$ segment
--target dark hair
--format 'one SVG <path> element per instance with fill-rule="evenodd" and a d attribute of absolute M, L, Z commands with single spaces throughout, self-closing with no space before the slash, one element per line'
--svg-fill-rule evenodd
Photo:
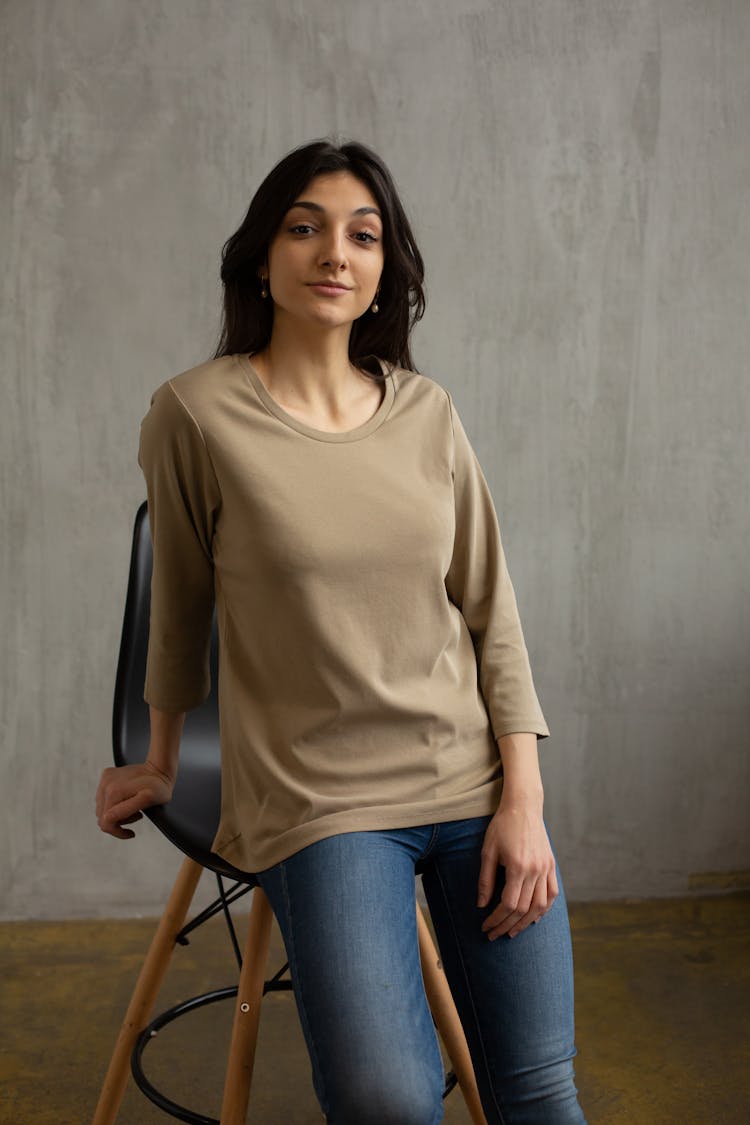
<path fill-rule="evenodd" d="M 265 178 L 254 195 L 239 229 L 227 239 L 222 250 L 220 275 L 224 291 L 220 340 L 213 357 L 261 350 L 270 339 L 273 321 L 273 301 L 262 298 L 258 271 L 267 259 L 268 249 L 288 210 L 316 175 L 347 170 L 366 184 L 376 199 L 382 215 L 384 261 L 375 315 L 369 307 L 352 325 L 349 342 L 349 360 L 376 378 L 384 378 L 376 357 L 380 357 L 406 369 L 415 370 L 409 347 L 410 332 L 425 311 L 424 263 L 390 173 L 381 158 L 364 144 L 352 141 L 341 144 L 324 137 L 290 151 Z"/>

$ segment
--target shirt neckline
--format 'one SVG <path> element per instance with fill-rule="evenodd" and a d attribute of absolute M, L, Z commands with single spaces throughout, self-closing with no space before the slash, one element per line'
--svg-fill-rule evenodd
<path fill-rule="evenodd" d="M 250 360 L 248 353 L 239 353 L 235 356 L 264 406 L 284 424 L 300 433 L 316 440 L 336 443 L 356 441 L 367 436 L 379 428 L 389 413 L 395 398 L 395 386 L 392 369 L 383 360 L 377 357 L 385 378 L 385 394 L 376 412 L 367 420 L 355 428 L 345 431 L 325 431 L 314 428 L 287 412 L 271 395 Z"/>

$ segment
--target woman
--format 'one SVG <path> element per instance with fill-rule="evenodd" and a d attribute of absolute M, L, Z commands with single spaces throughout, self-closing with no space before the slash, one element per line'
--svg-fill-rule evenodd
<path fill-rule="evenodd" d="M 317 1096 L 330 1123 L 427 1125 L 442 1120 L 443 1063 L 421 980 L 415 916 L 415 873 L 420 873 L 448 980 L 467 1036 L 487 1122 L 582 1122 L 573 1079 L 573 986 L 569 927 L 559 874 L 545 827 L 537 742 L 549 733 L 535 690 L 489 488 L 448 391 L 413 368 L 408 335 L 424 311 L 423 262 L 391 177 L 380 157 L 362 144 L 319 140 L 290 152 L 261 184 L 240 227 L 223 247 L 224 323 L 215 357 L 161 385 L 142 424 L 139 460 L 146 478 L 154 556 L 150 637 L 145 692 L 151 715 L 151 743 L 145 764 L 105 770 L 96 797 L 100 828 L 124 840 L 145 806 L 168 802 L 174 785 L 184 714 L 208 695 L 209 640 L 216 604 L 221 656 L 222 813 L 213 849 L 240 869 L 255 872 L 283 932 Z"/>

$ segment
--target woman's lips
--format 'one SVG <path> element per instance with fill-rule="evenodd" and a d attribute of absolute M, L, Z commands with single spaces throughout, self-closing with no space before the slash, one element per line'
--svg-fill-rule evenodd
<path fill-rule="evenodd" d="M 322 284 L 312 284 L 311 287 L 316 291 L 324 295 L 333 296 L 339 296 L 349 291 L 347 288 L 340 287 Z"/>

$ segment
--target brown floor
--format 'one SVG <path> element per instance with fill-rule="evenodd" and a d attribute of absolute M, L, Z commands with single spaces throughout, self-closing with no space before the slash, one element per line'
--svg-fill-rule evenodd
<path fill-rule="evenodd" d="M 750 1115 L 750 894 L 722 897 L 571 906 L 576 971 L 577 1079 L 589 1125 L 672 1125 L 749 1123 Z M 3 1029 L 0 1044 L 0 1122 L 16 1125 L 86 1125 L 91 1117 L 113 1042 L 155 923 L 140 921 L 2 923 L 0 941 Z M 312 1091 L 307 1056 L 290 992 L 266 996 L 248 1120 L 263 1125 L 320 1125 L 323 1119 Z M 217 1116 L 232 1007 L 231 1000 L 191 1014 L 160 1033 L 146 1054 L 146 1071 L 171 1096 L 204 1113 Z M 219 921 L 212 921 L 175 955 L 157 1009 L 204 990 L 234 983 L 233 962 L 225 933 Z M 146 1100 L 130 1081 L 118 1120 L 119 1125 L 154 1125 L 171 1120 Z M 468 1125 L 469 1118 L 457 1089 L 447 1098 L 444 1125 Z M 272 947 L 274 968 L 284 961 L 278 930 L 274 925 Z"/>

